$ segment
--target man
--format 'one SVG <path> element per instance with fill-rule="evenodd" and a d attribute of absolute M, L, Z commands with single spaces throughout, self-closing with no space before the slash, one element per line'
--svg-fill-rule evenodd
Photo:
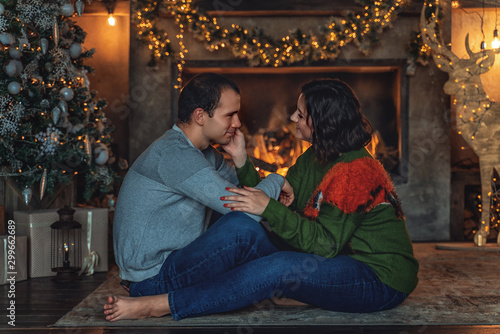
<path fill-rule="evenodd" d="M 181 91 L 178 103 L 178 119 L 176 125 L 157 140 L 140 156 L 127 173 L 119 194 L 114 221 L 114 241 L 115 255 L 124 287 L 128 289 L 132 297 L 149 296 L 140 298 L 110 296 L 103 310 L 109 321 L 164 315 L 170 313 L 168 294 L 177 289 L 194 284 L 212 275 L 229 270 L 240 261 L 245 261 L 274 252 L 275 248 L 269 244 L 265 232 L 257 222 L 261 217 L 251 215 L 220 221 L 206 231 L 212 209 L 223 214 L 230 213 L 220 198 L 232 194 L 225 189 L 239 184 L 236 171 L 210 143 L 220 144 L 228 153 L 239 151 L 234 148 L 244 144 L 238 112 L 240 108 L 240 92 L 238 86 L 230 80 L 217 74 L 205 73 L 194 77 Z M 257 187 L 277 200 L 285 180 L 280 175 L 272 175 L 261 182 Z M 234 155 L 233 160 L 237 167 L 244 166 L 247 157 Z"/>

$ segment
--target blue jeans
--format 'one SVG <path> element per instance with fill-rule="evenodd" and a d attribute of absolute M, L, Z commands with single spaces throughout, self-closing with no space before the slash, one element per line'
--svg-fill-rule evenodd
<path fill-rule="evenodd" d="M 393 308 L 405 300 L 407 295 L 393 289 L 381 282 L 369 266 L 344 255 L 329 259 L 316 255 L 287 251 L 278 251 L 269 240 L 264 229 L 257 223 L 244 214 L 235 211 L 222 217 L 201 236 L 186 247 L 169 255 L 159 274 L 149 279 L 129 285 L 131 296 L 168 294 L 170 309 L 175 320 L 233 310 L 254 304 L 274 296 L 291 298 L 332 311 L 353 312 L 373 312 Z"/>

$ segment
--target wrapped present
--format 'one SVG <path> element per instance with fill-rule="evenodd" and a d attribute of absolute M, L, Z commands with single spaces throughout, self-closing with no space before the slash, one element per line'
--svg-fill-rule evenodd
<path fill-rule="evenodd" d="M 13 281 L 16 282 L 26 280 L 28 276 L 28 267 L 27 262 L 28 258 L 27 243 L 27 236 L 20 236 L 13 233 L 11 236 L 10 234 L 4 235 L 0 235 L 0 285 L 6 284 Z M 14 280 L 11 279 L 15 276 Z"/>
<path fill-rule="evenodd" d="M 14 211 L 14 220 L 16 223 L 16 235 L 28 235 L 29 263 L 29 277 L 39 277 L 54 276 L 56 273 L 52 271 L 51 264 L 51 230 L 50 225 L 60 219 L 56 209 L 48 209 L 46 210 L 20 211 Z M 108 209 L 104 208 L 74 208 L 75 212 L 73 216 L 74 220 L 79 222 L 82 226 L 82 238 L 81 242 L 82 256 L 82 263 L 79 265 L 86 265 L 86 274 L 91 274 L 94 272 L 104 272 L 108 271 Z"/>

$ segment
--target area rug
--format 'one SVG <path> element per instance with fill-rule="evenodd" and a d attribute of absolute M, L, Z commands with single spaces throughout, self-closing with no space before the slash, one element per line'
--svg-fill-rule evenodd
<path fill-rule="evenodd" d="M 437 249 L 434 243 L 414 243 L 415 254 L 420 263 L 419 284 L 417 288 L 403 304 L 391 310 L 367 314 L 353 314 L 327 311 L 309 306 L 277 306 L 268 301 L 232 312 L 176 321 L 169 316 L 139 320 L 128 320 L 109 322 L 105 320 L 102 309 L 108 295 L 127 295 L 120 286 L 117 272 L 110 272 L 106 281 L 72 310 L 55 323 L 53 327 L 124 327 L 215 327 L 228 326 L 235 327 L 321 325 L 351 325 L 367 326 L 392 325 L 500 325 L 500 253 L 483 251 L 454 251 Z"/>

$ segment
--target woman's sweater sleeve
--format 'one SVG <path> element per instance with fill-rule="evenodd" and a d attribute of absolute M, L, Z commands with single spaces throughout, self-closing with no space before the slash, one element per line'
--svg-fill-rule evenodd
<path fill-rule="evenodd" d="M 244 165 L 240 168 L 236 168 L 236 172 L 241 186 L 244 186 L 255 187 L 261 180 L 259 173 L 256 170 L 254 166 L 249 157 L 247 157 L 247 159 Z"/>
<path fill-rule="evenodd" d="M 268 221 L 273 231 L 286 241 L 292 246 L 307 253 L 311 253 L 330 258 L 339 254 L 346 246 L 352 235 L 362 220 L 363 220 L 364 213 L 355 213 L 347 214 L 342 212 L 330 203 L 322 203 L 318 215 L 315 220 L 311 220 L 300 215 L 292 211 L 287 207 L 278 201 L 271 199 L 262 216 Z"/>

